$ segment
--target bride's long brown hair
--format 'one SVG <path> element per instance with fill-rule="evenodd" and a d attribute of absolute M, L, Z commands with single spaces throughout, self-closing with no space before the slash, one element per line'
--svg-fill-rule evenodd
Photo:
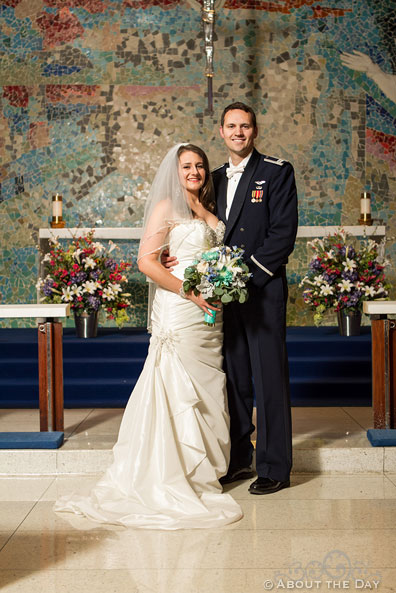
<path fill-rule="evenodd" d="M 184 152 L 190 151 L 195 153 L 201 157 L 206 175 L 204 184 L 201 189 L 199 195 L 199 200 L 202 205 L 209 211 L 213 213 L 215 210 L 215 204 L 214 189 L 208 159 L 204 151 L 199 147 L 195 145 L 191 144 L 184 144 L 178 149 L 177 154 L 178 160 Z"/>

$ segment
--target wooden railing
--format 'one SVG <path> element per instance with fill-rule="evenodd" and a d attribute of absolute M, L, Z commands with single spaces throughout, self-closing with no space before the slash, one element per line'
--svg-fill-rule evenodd
<path fill-rule="evenodd" d="M 374 420 L 374 429 L 396 429 L 396 321 L 388 319 L 388 315 L 396 315 L 396 301 L 368 301 L 363 303 L 363 312 L 369 315 L 371 319 L 372 349 L 372 393 Z"/>
<path fill-rule="evenodd" d="M 70 313 L 70 305 L 66 304 L 9 304 L 0 306 L 0 318 L 36 318 L 38 330 L 38 364 L 39 386 L 40 431 L 64 431 L 63 367 L 63 353 L 62 340 L 63 328 L 59 318 L 66 318 Z"/>

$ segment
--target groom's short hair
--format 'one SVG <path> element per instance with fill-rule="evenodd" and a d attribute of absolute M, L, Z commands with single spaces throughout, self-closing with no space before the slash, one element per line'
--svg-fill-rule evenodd
<path fill-rule="evenodd" d="M 224 122 L 225 116 L 228 111 L 235 110 L 241 110 L 246 112 L 250 114 L 251 116 L 252 124 L 254 128 L 257 128 L 256 115 L 253 109 L 249 106 L 242 102 L 234 102 L 226 107 L 223 111 L 221 117 L 221 126 L 222 128 L 224 126 Z"/>

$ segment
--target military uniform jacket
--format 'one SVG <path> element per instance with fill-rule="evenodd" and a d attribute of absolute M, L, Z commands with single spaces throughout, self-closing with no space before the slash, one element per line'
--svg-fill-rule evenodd
<path fill-rule="evenodd" d="M 245 250 L 245 260 L 253 274 L 251 281 L 256 287 L 262 287 L 287 263 L 289 254 L 293 251 L 297 230 L 298 219 L 297 206 L 297 194 L 293 166 L 288 162 L 261 154 L 255 148 L 249 160 L 238 184 L 228 219 L 225 218 L 228 180 L 226 174 L 227 163 L 212 172 L 217 204 L 217 216 L 226 223 L 224 243 L 231 246 L 236 245 Z"/>

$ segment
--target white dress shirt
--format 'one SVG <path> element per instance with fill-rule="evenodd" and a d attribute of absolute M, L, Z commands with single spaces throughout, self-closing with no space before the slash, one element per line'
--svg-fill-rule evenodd
<path fill-rule="evenodd" d="M 253 151 L 235 167 L 232 163 L 231 158 L 229 158 L 229 169 L 236 169 L 241 170 L 233 174 L 231 178 L 228 179 L 227 190 L 226 220 L 228 218 L 229 214 L 234 198 L 237 187 L 243 172 L 243 170 L 246 166 L 251 156 Z"/>

